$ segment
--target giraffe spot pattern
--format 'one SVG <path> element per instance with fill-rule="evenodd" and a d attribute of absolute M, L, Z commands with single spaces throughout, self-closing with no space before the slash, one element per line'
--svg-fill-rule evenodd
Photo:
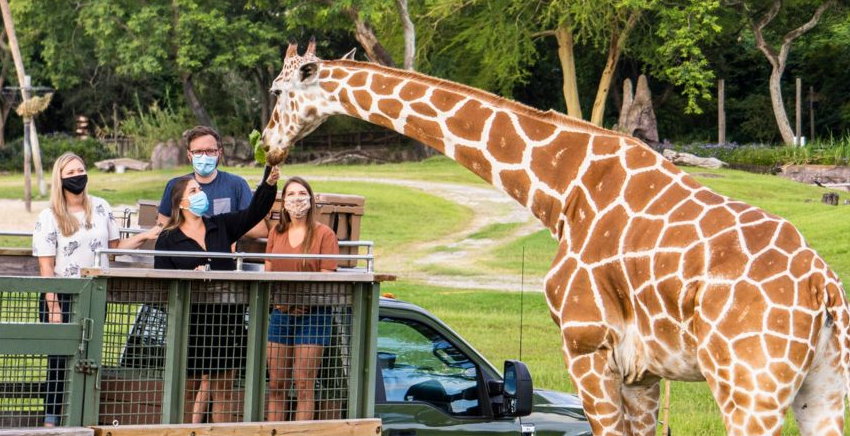
<path fill-rule="evenodd" d="M 617 153 L 620 148 L 620 136 L 594 136 L 592 143 L 592 154 L 599 156 L 613 155 L 613 154 Z"/>
<path fill-rule="evenodd" d="M 404 134 L 415 139 L 428 143 L 439 152 L 445 153 L 445 149 L 442 141 L 443 135 L 441 126 L 437 121 L 428 120 L 412 115 L 408 115 L 406 124 Z"/>
<path fill-rule="evenodd" d="M 570 244 L 577 250 L 583 246 L 589 226 L 596 219 L 596 214 L 589 202 L 583 190 L 579 189 L 573 189 L 565 201 L 564 215 L 571 224 L 569 227 L 569 236 Z"/>
<path fill-rule="evenodd" d="M 672 178 L 664 174 L 653 172 L 643 172 L 633 176 L 626 182 L 625 199 L 626 203 L 631 210 L 637 212 L 643 211 L 652 199 L 656 198 L 664 189 L 672 183 Z"/>
<path fill-rule="evenodd" d="M 372 102 L 372 95 L 368 91 L 362 90 L 356 90 L 352 93 L 356 103 L 359 107 L 365 111 L 371 110 Z"/>
<path fill-rule="evenodd" d="M 411 82 L 406 82 L 399 91 L 399 97 L 401 100 L 411 102 L 419 99 L 425 96 L 428 89 L 429 88 L 419 83 Z"/>
<path fill-rule="evenodd" d="M 459 138 L 470 141 L 480 141 L 485 121 L 492 115 L 493 110 L 483 106 L 478 102 L 474 100 L 470 100 L 463 104 L 457 112 L 451 117 L 447 119 L 445 123 L 449 131 Z"/>
<path fill-rule="evenodd" d="M 657 162 L 657 154 L 653 151 L 642 145 L 634 145 L 627 148 L 625 155 L 626 167 L 630 170 L 636 170 L 654 166 Z"/>
<path fill-rule="evenodd" d="M 620 165 L 619 159 L 614 157 L 604 159 L 591 162 L 581 179 L 583 183 L 588 189 L 592 201 L 596 206 L 598 210 L 606 208 L 620 196 L 621 189 L 625 182 L 626 174 L 624 170 Z"/>
<path fill-rule="evenodd" d="M 426 103 L 422 102 L 415 102 L 410 105 L 411 110 L 417 113 L 427 117 L 435 117 L 439 114 L 431 106 Z"/>
<path fill-rule="evenodd" d="M 399 102 L 395 100 L 391 99 L 381 99 L 378 103 L 378 109 L 382 112 L 388 117 L 392 119 L 398 118 L 404 106 Z"/>
<path fill-rule="evenodd" d="M 456 106 L 456 105 L 465 98 L 460 95 L 442 90 L 437 89 L 432 92 L 431 99 L 432 105 L 438 110 L 442 112 L 447 112 Z"/>
<path fill-rule="evenodd" d="M 582 149 L 577 150 L 570 145 L 578 143 L 586 143 L 591 138 L 587 133 L 567 132 L 561 132 L 552 142 L 547 145 L 536 147 L 532 150 L 530 169 L 540 181 L 556 191 L 561 193 L 565 192 L 571 181 L 578 177 L 578 172 L 587 151 Z"/>
<path fill-rule="evenodd" d="M 528 195 L 531 184 L 531 180 L 525 171 L 521 170 L 504 170 L 499 173 L 499 176 L 504 190 L 521 204 L 526 205 L 528 200 Z"/>
<path fill-rule="evenodd" d="M 617 254 L 619 238 L 629 219 L 628 214 L 622 206 L 617 206 L 610 211 L 599 218 L 590 236 L 590 240 L 595 241 L 591 244 L 588 244 L 582 254 L 582 259 L 585 263 L 592 264 L 612 257 Z"/>
<path fill-rule="evenodd" d="M 357 88 L 364 87 L 366 84 L 369 76 L 367 72 L 361 71 L 355 73 L 349 78 L 347 82 L 349 86 L 353 88 Z"/>
<path fill-rule="evenodd" d="M 497 161 L 508 164 L 516 164 L 521 162 L 523 157 L 523 149 L 515 145 L 523 143 L 523 139 L 518 134 L 513 124 L 511 119 L 505 112 L 497 111 L 493 119 L 490 129 L 487 144 L 487 150 Z"/>
<path fill-rule="evenodd" d="M 377 75 L 373 77 L 371 86 L 371 90 L 376 94 L 385 96 L 393 94 L 396 88 L 402 81 L 401 79 L 382 75 Z"/>
<path fill-rule="evenodd" d="M 546 122 L 524 115 L 518 115 L 517 120 L 520 128 L 531 141 L 541 141 L 551 137 L 555 131 L 555 127 L 552 123 Z"/>
<path fill-rule="evenodd" d="M 454 157 L 457 162 L 471 170 L 480 177 L 489 183 L 491 180 L 491 165 L 489 161 L 480 150 L 465 146 L 457 145 L 455 149 Z"/>

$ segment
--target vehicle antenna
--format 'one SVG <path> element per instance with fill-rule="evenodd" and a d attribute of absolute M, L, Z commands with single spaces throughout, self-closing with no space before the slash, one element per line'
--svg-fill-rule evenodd
<path fill-rule="evenodd" d="M 521 272 L 520 295 L 520 320 L 519 343 L 519 360 L 522 361 L 522 350 L 523 334 L 523 330 L 524 300 L 524 278 L 525 256 L 525 246 L 522 247 L 521 264 Z"/>

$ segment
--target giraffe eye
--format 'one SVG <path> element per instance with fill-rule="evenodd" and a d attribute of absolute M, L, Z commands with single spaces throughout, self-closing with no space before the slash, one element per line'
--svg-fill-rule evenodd
<path fill-rule="evenodd" d="M 274 89 L 270 90 L 270 93 L 276 97 L 279 97 L 281 93 L 281 90 L 277 89 Z"/>

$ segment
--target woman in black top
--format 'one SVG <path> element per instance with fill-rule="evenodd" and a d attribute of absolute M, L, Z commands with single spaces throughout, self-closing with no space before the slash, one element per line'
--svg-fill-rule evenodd
<path fill-rule="evenodd" d="M 233 391 L 235 369 L 244 366 L 246 330 L 244 326 L 245 308 L 243 304 L 231 304 L 216 302 L 192 302 L 190 310 L 190 321 L 187 356 L 188 384 L 186 391 L 186 421 L 190 420 L 193 407 L 192 401 L 203 380 L 208 379 L 212 403 L 212 422 L 232 422 L 239 407 Z M 209 205 L 205 195 L 192 176 L 179 179 L 174 185 L 171 192 L 172 213 L 155 246 L 155 250 L 211 252 L 230 252 L 232 244 L 258 223 L 269 213 L 275 199 L 280 169 L 265 167 L 264 180 L 256 190 L 247 210 L 206 217 L 202 216 Z M 210 270 L 235 270 L 235 263 L 233 259 L 200 257 L 179 257 L 157 256 L 153 266 L 158 269 Z M 202 298 L 204 294 L 192 294 L 193 299 Z M 227 293 L 227 288 L 218 293 Z M 215 295 L 225 298 L 229 295 Z"/>

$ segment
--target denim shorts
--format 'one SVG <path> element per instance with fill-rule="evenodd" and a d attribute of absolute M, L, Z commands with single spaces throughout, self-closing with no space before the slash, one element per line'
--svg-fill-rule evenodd
<path fill-rule="evenodd" d="M 268 331 L 268 341 L 286 345 L 314 345 L 327 346 L 330 341 L 333 318 L 331 308 L 324 306 L 315 306 L 309 308 L 308 312 L 301 315 L 296 315 L 284 313 L 274 309 L 270 317 Z"/>

